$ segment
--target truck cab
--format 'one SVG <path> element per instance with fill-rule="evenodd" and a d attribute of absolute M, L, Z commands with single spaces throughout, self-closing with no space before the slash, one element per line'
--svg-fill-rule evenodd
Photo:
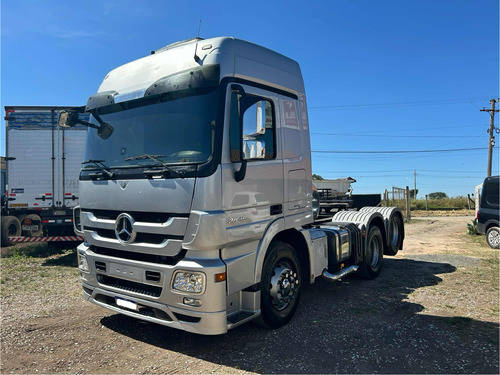
<path fill-rule="evenodd" d="M 358 264 L 373 278 L 380 270 L 383 249 L 389 237 L 382 214 L 367 213 L 360 219 L 360 229 L 340 228 L 327 239 L 326 229 L 313 227 L 311 156 L 305 90 L 299 65 L 289 58 L 263 47 L 231 37 L 181 41 L 155 51 L 151 55 L 116 68 L 106 75 L 97 93 L 91 96 L 82 112 L 90 114 L 83 166 L 80 175 L 80 206 L 75 212 L 76 229 L 86 239 L 78 248 L 79 266 L 85 298 L 103 307 L 145 320 L 201 334 L 219 334 L 258 316 L 268 327 L 278 327 L 288 322 L 297 308 L 302 284 L 312 282 L 328 268 L 342 275 L 357 270 Z M 72 126 L 80 121 L 75 113 L 67 113 L 60 118 L 60 126 Z M 366 257 L 354 246 L 365 232 L 369 242 Z M 338 248 L 329 252 L 336 262 L 328 261 L 329 242 Z M 364 217 L 379 224 L 369 226 Z M 399 235 L 397 246 L 403 246 Z M 353 267 L 344 270 L 344 263 Z"/>

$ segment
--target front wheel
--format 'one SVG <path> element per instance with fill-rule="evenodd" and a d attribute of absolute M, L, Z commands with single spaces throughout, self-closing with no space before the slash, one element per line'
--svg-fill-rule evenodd
<path fill-rule="evenodd" d="M 286 324 L 290 321 L 298 306 L 302 287 L 301 271 L 300 264 L 295 251 L 291 246 L 285 243 L 274 240 L 264 262 L 261 284 L 261 319 L 264 324 L 271 328 L 278 328 Z"/>
<path fill-rule="evenodd" d="M 500 228 L 498 227 L 490 227 L 486 232 L 486 240 L 488 244 L 491 248 L 498 249 L 500 248 Z"/>

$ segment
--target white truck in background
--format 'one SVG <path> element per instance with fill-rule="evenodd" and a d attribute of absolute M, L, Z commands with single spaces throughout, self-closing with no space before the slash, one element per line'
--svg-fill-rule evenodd
<path fill-rule="evenodd" d="M 74 107 L 8 106 L 5 106 L 6 141 L 5 176 L 2 194 L 1 243 L 3 247 L 19 242 L 79 241 L 83 238 L 74 234 L 72 210 L 78 203 L 78 185 L 87 128 L 83 126 L 64 129 L 57 126 L 57 119 L 61 110 L 74 110 Z M 83 120 L 89 115 L 82 115 Z"/>
<path fill-rule="evenodd" d="M 280 327 L 290 320 L 297 309 L 303 285 L 321 277 L 334 281 L 355 272 L 365 278 L 375 278 L 381 271 L 383 255 L 394 255 L 403 247 L 404 231 L 403 218 L 400 209 L 367 207 L 358 212 L 344 211 L 335 214 L 328 223 L 315 223 L 312 181 L 310 142 L 305 90 L 299 65 L 295 61 L 263 47 L 230 36 L 204 40 L 199 38 L 169 45 L 143 58 L 118 67 L 106 75 L 99 89 L 79 111 L 61 112 L 59 126 L 89 125 L 79 187 L 80 206 L 75 209 L 75 230 L 85 237 L 77 252 L 84 298 L 97 305 L 143 320 L 200 334 L 221 334 L 257 317 L 270 328 Z M 82 112 L 91 115 L 89 120 L 82 120 Z"/>

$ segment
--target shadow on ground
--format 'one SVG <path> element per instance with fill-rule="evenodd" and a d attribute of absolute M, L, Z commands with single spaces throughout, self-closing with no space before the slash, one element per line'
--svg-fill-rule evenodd
<path fill-rule="evenodd" d="M 105 327 L 134 339 L 168 350 L 178 352 L 210 362 L 248 371 L 263 373 L 488 373 L 499 373 L 498 331 L 499 325 L 460 317 L 439 317 L 426 315 L 423 306 L 407 301 L 408 295 L 418 288 L 437 285 L 442 279 L 437 275 L 453 272 L 457 269 L 449 264 L 406 259 L 386 259 L 382 273 L 377 280 L 367 281 L 353 277 L 332 284 L 319 279 L 315 285 L 305 286 L 300 305 L 296 315 L 289 324 L 279 330 L 269 330 L 250 324 L 239 327 L 225 335 L 217 336 L 200 336 L 153 324 L 143 322 L 118 314 L 104 318 L 100 321 Z"/>

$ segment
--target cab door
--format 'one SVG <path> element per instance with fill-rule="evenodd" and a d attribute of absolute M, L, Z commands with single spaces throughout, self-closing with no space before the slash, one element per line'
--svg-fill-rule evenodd
<path fill-rule="evenodd" d="M 279 102 L 278 95 L 249 85 L 231 84 L 228 88 L 226 104 L 226 123 L 224 155 L 222 165 L 222 207 L 226 214 L 226 225 L 227 247 L 223 251 L 223 258 L 228 259 L 240 257 L 249 257 L 247 264 L 253 266 L 258 245 L 270 223 L 274 220 L 283 216 L 283 200 L 284 196 L 283 179 L 283 164 L 278 140 L 279 118 L 278 114 Z M 253 280 L 253 267 L 243 267 L 227 274 L 239 274 L 238 280 Z M 228 280 L 230 291 L 244 285 L 231 285 L 236 280 Z"/>
<path fill-rule="evenodd" d="M 277 135 L 278 121 L 278 96 L 264 90 L 245 85 L 230 85 L 228 95 L 230 95 L 229 140 L 229 163 L 223 165 L 223 208 L 227 214 L 228 227 L 237 229 L 239 239 L 243 237 L 255 237 L 274 218 L 283 215 L 283 163 L 279 156 Z"/>

